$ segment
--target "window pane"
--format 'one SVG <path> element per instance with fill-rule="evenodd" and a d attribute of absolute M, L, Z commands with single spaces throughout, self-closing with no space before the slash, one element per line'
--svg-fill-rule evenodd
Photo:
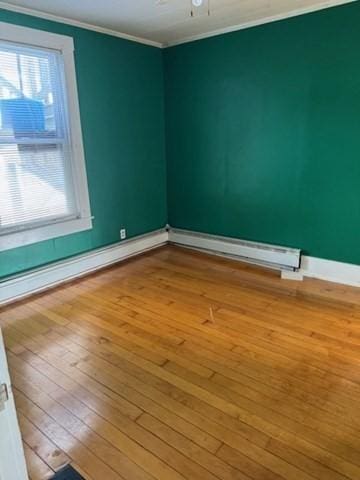
<path fill-rule="evenodd" d="M 66 174 L 64 167 L 62 145 L 47 144 L 45 145 L 0 145 L 0 228 L 6 228 L 23 225 L 28 222 L 45 221 L 54 218 L 69 216 L 74 210 L 74 206 L 70 203 L 71 195 L 67 195 Z"/>
<path fill-rule="evenodd" d="M 1 113 L 0 136 L 9 136 L 17 138 L 26 137 L 63 137 L 62 119 L 63 115 L 62 108 L 62 99 L 58 97 L 61 86 L 61 79 L 58 64 L 60 57 L 58 53 L 53 53 L 21 47 L 13 47 L 7 44 L 0 44 L 0 93 Z"/>

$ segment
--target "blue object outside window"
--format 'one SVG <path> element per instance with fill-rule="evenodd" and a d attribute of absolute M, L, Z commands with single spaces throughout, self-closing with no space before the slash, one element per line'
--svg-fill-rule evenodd
<path fill-rule="evenodd" d="M 43 102 L 27 98 L 17 98 L 15 99 L 9 99 L 1 100 L 0 103 L 2 123 L 2 129 L 6 130 L 10 129 L 15 137 L 24 136 L 32 137 L 45 133 L 45 115 Z"/>

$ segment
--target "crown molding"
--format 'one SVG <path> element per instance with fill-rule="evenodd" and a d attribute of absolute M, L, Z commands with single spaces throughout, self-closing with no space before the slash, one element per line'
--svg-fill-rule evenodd
<path fill-rule="evenodd" d="M 166 48 L 212 37 L 254 27 L 273 22 L 318 11 L 332 7 L 334 7 L 349 3 L 352 3 L 359 0 L 329 0 L 318 4 L 302 8 L 300 8 L 287 12 L 276 15 L 265 17 L 255 20 L 215 30 L 201 34 L 191 36 L 178 40 L 172 41 L 162 44 L 162 48 Z"/>
<path fill-rule="evenodd" d="M 318 11 L 325 9 L 355 2 L 359 0 L 327 0 L 319 4 L 297 9 L 287 12 L 231 26 L 213 30 L 202 34 L 194 35 L 181 39 L 163 43 L 154 41 L 124 33 L 114 30 L 99 26 L 48 13 L 34 9 L 23 7 L 0 1 L 0 9 L 3 9 L 65 24 L 85 29 L 139 43 L 159 48 L 167 49 L 166 48 L 220 35 L 254 27 L 273 22 Z"/>
<path fill-rule="evenodd" d="M 160 48 L 164 45 L 158 42 L 124 33 L 118 31 L 95 25 L 52 14 L 34 9 L 23 7 L 0 1 L 0 9 L 7 10 L 48 20 L 69 25 L 80 28 L 94 31 L 100 33 L 147 45 Z"/>

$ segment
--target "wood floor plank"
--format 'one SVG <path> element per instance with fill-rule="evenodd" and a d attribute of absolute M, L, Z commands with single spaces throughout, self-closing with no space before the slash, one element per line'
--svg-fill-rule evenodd
<path fill-rule="evenodd" d="M 221 479 L 226 480 L 248 480 L 249 477 L 237 469 L 231 467 L 217 458 L 191 442 L 186 441 L 184 437 L 161 422 L 148 414 L 142 414 L 137 420 L 137 422 L 149 431 L 153 433 L 192 460 L 196 462 L 214 474 Z"/>
<path fill-rule="evenodd" d="M 119 480 L 123 479 L 117 474 L 103 461 L 63 428 L 60 424 L 50 418 L 45 411 L 44 411 L 31 401 L 20 391 L 14 388 L 17 409 L 21 412 L 31 421 L 63 451 L 83 468 L 84 471 L 89 473 L 96 480 L 101 480 L 105 476 L 112 480 Z"/>
<path fill-rule="evenodd" d="M 42 459 L 41 460 L 49 466 L 51 470 L 56 471 L 62 468 L 70 462 L 69 457 L 62 451 L 31 422 L 20 412 L 18 414 L 18 418 L 21 430 L 22 437 L 27 446 Z"/>
<path fill-rule="evenodd" d="M 0 326 L 3 330 L 26 456 L 32 480 L 46 480 L 66 463 L 71 463 L 89 480 L 250 480 L 358 480 L 360 475 L 360 295 L 356 289 L 310 280 L 301 283 L 281 281 L 275 272 L 174 247 L 166 247 L 4 308 L 0 311 Z"/>
<path fill-rule="evenodd" d="M 49 480 L 54 476 L 54 471 L 50 469 L 48 465 L 37 455 L 33 449 L 24 442 L 24 452 L 28 470 L 29 475 L 31 480 Z"/>
<path fill-rule="evenodd" d="M 134 415 L 127 415 L 134 420 L 144 411 L 150 413 L 157 418 L 165 419 L 166 423 L 214 454 L 222 443 L 193 425 L 183 421 L 178 416 L 173 414 L 172 409 L 164 409 L 158 404 L 125 385 L 122 385 L 122 392 L 132 403 L 138 407 Z M 68 389 L 82 401 L 91 406 L 94 405 L 94 400 L 88 390 L 81 389 L 79 385 L 84 385 L 88 388 L 94 385 L 89 378 L 85 378 L 79 371 L 75 372 L 62 363 L 62 371 L 71 374 L 72 380 L 76 379 L 79 384 L 77 387 L 73 385 L 69 386 L 68 377 L 63 382 L 62 373 L 55 368 L 52 368 L 47 362 L 43 362 L 40 358 L 31 358 L 27 355 L 27 359 L 31 365 L 34 364 L 38 369 L 51 378 L 56 378 L 55 382 L 66 389 Z M 110 399 L 106 397 L 106 405 L 103 405 L 104 396 L 99 397 L 100 386 L 97 382 L 95 388 L 91 388 L 92 392 L 96 394 L 96 405 L 100 404 L 100 408 L 96 409 L 102 413 L 104 409 L 115 408 L 121 411 L 122 414 L 127 413 L 122 407 L 121 397 L 116 397 L 110 404 Z M 111 394 L 114 392 L 105 388 L 107 395 Z M 57 366 L 56 359 L 53 364 Z"/>

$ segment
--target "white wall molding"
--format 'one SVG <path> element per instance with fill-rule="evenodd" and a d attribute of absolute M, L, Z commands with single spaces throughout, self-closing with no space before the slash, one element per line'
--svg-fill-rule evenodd
<path fill-rule="evenodd" d="M 11 277 L 0 282 L 0 305 L 12 302 L 14 301 L 85 275 L 110 265 L 127 259 L 166 244 L 168 240 L 168 232 L 164 229 L 147 234 L 107 247 L 76 256 L 29 272 Z"/>
<path fill-rule="evenodd" d="M 129 34 L 97 25 L 84 22 L 34 9 L 11 4 L 11 3 L 0 1 L 0 8 L 11 11 L 69 25 L 113 36 L 127 40 L 152 46 L 159 48 L 165 48 L 224 34 L 240 30 L 254 27 L 273 22 L 305 14 L 314 12 L 328 8 L 354 2 L 359 0 L 326 0 L 318 4 L 293 10 L 292 11 L 266 17 L 256 20 L 245 22 L 227 27 L 213 30 L 202 34 L 194 35 L 174 41 L 163 43 Z"/>
<path fill-rule="evenodd" d="M 351 3 L 359 0 L 329 0 L 318 4 L 293 10 L 292 11 L 266 17 L 259 19 L 238 24 L 218 29 L 208 32 L 202 34 L 194 35 L 176 41 L 172 41 L 162 45 L 162 48 L 166 48 L 199 40 L 205 39 L 211 37 L 233 32 L 258 26 L 306 14 L 311 13 L 332 7 L 339 6 L 344 4 Z"/>
<path fill-rule="evenodd" d="M 9 3 L 0 1 L 0 9 L 8 10 L 14 12 L 33 16 L 47 20 L 69 25 L 80 28 L 93 31 L 104 34 L 113 36 L 127 40 L 159 48 L 163 47 L 162 43 L 139 37 L 121 32 L 96 25 L 90 24 L 65 17 L 63 17 L 34 9 L 11 4 Z"/>
<path fill-rule="evenodd" d="M 282 271 L 284 279 L 302 280 L 302 276 L 353 286 L 360 287 L 360 265 L 351 264 L 302 255 L 301 267 L 294 272 L 286 271 L 279 265 L 269 262 L 246 258 L 236 254 L 240 240 L 174 229 L 161 229 L 111 246 L 99 249 L 39 268 L 23 274 L 15 275 L 0 282 L 0 306 L 61 284 L 140 254 L 169 243 L 176 244 L 192 249 L 230 258 L 245 262 L 256 264 Z M 224 243 L 221 239 L 229 240 Z"/>
<path fill-rule="evenodd" d="M 303 256 L 302 259 L 300 272 L 306 277 L 309 277 L 323 280 L 342 284 L 351 286 L 360 287 L 360 265 L 351 264 L 347 263 L 329 260 L 307 256 Z"/>
<path fill-rule="evenodd" d="M 292 271 L 282 270 L 281 273 L 281 279 L 286 280 L 299 281 L 303 281 L 304 276 L 300 269 L 298 270 Z"/>

